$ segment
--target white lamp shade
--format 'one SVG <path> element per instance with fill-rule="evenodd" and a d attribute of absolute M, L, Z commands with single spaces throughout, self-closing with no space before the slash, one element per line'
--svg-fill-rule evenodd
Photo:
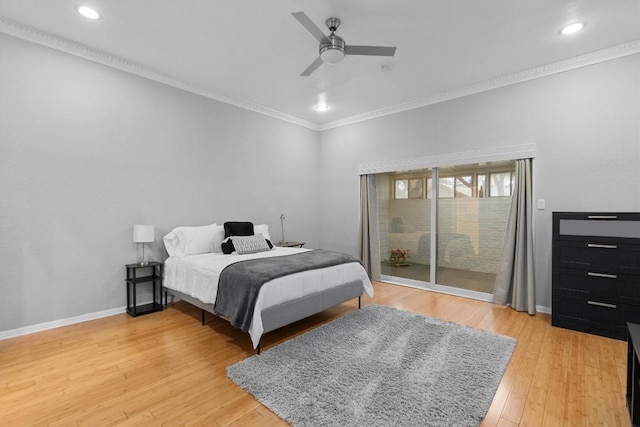
<path fill-rule="evenodd" d="M 154 242 L 154 225 L 134 225 L 133 232 L 133 242 L 137 243 Z"/>

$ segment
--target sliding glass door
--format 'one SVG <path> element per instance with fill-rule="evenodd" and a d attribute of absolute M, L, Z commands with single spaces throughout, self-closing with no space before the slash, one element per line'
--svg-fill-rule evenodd
<path fill-rule="evenodd" d="M 478 292 L 492 293 L 498 266 L 502 252 L 505 231 L 510 208 L 515 162 L 501 162 L 499 163 L 463 165 L 451 167 L 439 168 L 439 184 L 437 214 L 437 245 L 438 251 L 436 277 L 436 284 Z"/>
<path fill-rule="evenodd" d="M 510 205 L 515 161 L 506 161 L 444 167 L 414 171 L 410 173 L 390 173 L 377 175 L 377 184 L 382 267 L 383 280 L 427 288 L 450 288 L 489 294 L 493 292 L 493 286 L 502 250 L 504 236 Z"/>
<path fill-rule="evenodd" d="M 410 284 L 425 288 L 430 280 L 431 191 L 431 170 L 422 170 L 407 174 L 385 174 L 377 175 L 376 186 L 377 184 L 382 267 L 382 275 L 404 279 Z"/>

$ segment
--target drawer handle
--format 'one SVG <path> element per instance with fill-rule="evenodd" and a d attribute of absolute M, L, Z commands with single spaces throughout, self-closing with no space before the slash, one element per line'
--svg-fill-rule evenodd
<path fill-rule="evenodd" d="M 596 248 L 613 249 L 617 249 L 617 245 L 599 244 L 595 244 L 589 243 L 588 246 L 590 248 Z"/>
<path fill-rule="evenodd" d="M 589 301 L 591 300 L 587 301 L 588 304 L 603 307 L 616 309 L 618 305 L 605 303 L 594 301 Z"/>
<path fill-rule="evenodd" d="M 588 272 L 588 274 L 589 276 L 606 278 L 617 279 L 617 275 L 613 274 L 609 274 L 592 272 Z"/>
<path fill-rule="evenodd" d="M 588 219 L 617 219 L 617 216 L 615 215 L 588 215 Z"/>

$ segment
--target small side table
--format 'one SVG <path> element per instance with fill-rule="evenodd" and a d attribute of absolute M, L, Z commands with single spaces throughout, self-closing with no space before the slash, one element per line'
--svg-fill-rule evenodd
<path fill-rule="evenodd" d="M 637 324 L 627 323 L 628 337 L 627 377 L 626 400 L 627 406 L 629 411 L 631 424 L 634 426 L 640 425 L 640 353 L 640 325 Z"/>
<path fill-rule="evenodd" d="M 294 247 L 301 248 L 304 246 L 305 242 L 278 242 L 274 245 L 281 247 Z"/>
<path fill-rule="evenodd" d="M 162 297 L 162 285 L 163 271 L 164 263 L 153 261 L 143 266 L 136 264 L 126 264 L 126 271 L 127 301 L 127 313 L 133 317 L 163 310 Z M 142 283 L 150 283 L 152 284 L 152 288 L 153 302 L 148 304 L 137 306 L 137 286 Z M 143 276 L 139 276 L 141 270 L 150 270 L 150 274 Z"/>

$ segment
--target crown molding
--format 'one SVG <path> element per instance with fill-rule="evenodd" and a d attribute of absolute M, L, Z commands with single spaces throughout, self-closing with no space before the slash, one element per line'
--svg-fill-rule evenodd
<path fill-rule="evenodd" d="M 220 92 L 209 90 L 138 64 L 62 37 L 56 36 L 4 17 L 0 15 L 0 32 L 38 44 L 58 50 L 142 77 L 151 80 L 208 98 L 301 126 L 317 131 L 320 130 L 316 124 L 285 113 Z"/>
<path fill-rule="evenodd" d="M 549 64 L 514 73 L 431 96 L 418 99 L 336 121 L 319 126 L 319 131 L 322 131 L 385 116 L 419 108 L 459 98 L 547 76 L 631 55 L 640 53 L 640 40 L 635 40 L 630 42 Z"/>
<path fill-rule="evenodd" d="M 248 101 L 220 92 L 209 90 L 138 64 L 67 39 L 34 28 L 7 18 L 0 15 L 0 32 L 77 56 L 145 78 L 221 102 L 317 131 L 322 131 L 423 107 L 535 79 L 635 54 L 640 53 L 640 40 L 636 40 L 561 61 L 503 76 L 431 96 L 416 99 L 411 101 L 353 116 L 321 125 Z"/>

